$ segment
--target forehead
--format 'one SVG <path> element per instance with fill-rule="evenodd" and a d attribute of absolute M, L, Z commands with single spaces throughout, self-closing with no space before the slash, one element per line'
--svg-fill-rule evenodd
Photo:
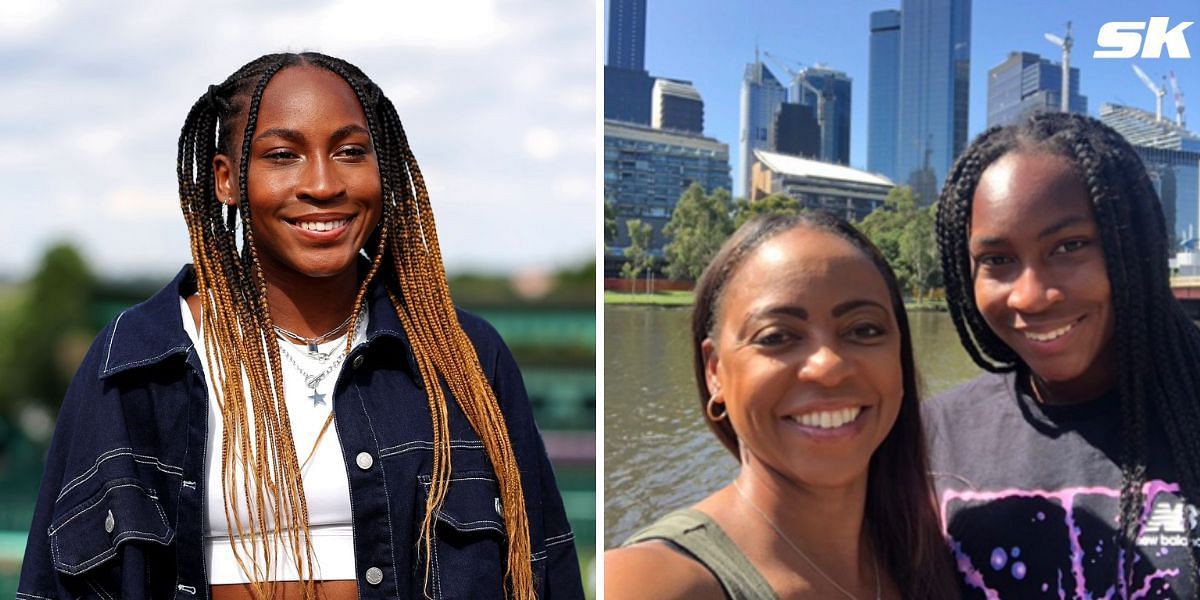
<path fill-rule="evenodd" d="M 972 201 L 970 236 L 973 240 L 982 236 L 990 238 L 1015 238 L 1035 235 L 1047 226 L 1073 219 L 1096 223 L 1089 196 L 1082 182 L 1067 159 L 1057 155 L 1019 152 L 1007 154 L 990 165 L 981 176 Z"/>
<path fill-rule="evenodd" d="M 721 312 L 730 317 L 752 311 L 763 306 L 786 303 L 803 307 L 811 313 L 823 313 L 848 299 L 870 299 L 886 307 L 891 307 L 889 291 L 883 276 L 864 252 L 840 236 L 827 232 L 804 227 L 799 227 L 777 235 L 763 243 L 747 257 L 728 282 Z"/>
<path fill-rule="evenodd" d="M 326 126 L 334 130 L 350 123 L 366 126 L 365 115 L 358 99 L 349 85 L 338 75 L 327 70 L 308 66 L 299 66 L 282 69 L 270 80 L 265 88 L 260 102 L 256 130 L 277 127 L 296 129 Z"/>

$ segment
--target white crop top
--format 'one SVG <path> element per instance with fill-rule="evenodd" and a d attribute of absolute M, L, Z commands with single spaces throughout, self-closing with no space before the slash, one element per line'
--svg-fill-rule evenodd
<path fill-rule="evenodd" d="M 343 336 L 319 346 L 319 353 L 334 353 L 323 363 L 309 356 L 305 347 L 280 341 L 280 351 L 291 357 L 281 356 L 284 392 L 298 461 L 302 465 L 312 451 L 312 457 L 301 471 L 309 515 L 309 526 L 313 549 L 314 577 L 318 580 L 356 580 L 349 485 L 340 442 L 334 423 L 330 424 L 314 450 L 314 444 L 332 409 L 333 389 L 342 365 L 335 366 L 319 381 L 315 392 L 306 385 L 297 365 L 309 375 L 325 372 L 338 358 L 347 339 Z M 213 378 L 209 376 L 203 337 L 197 333 L 187 301 L 180 298 L 184 327 L 192 341 L 204 368 L 209 400 L 209 408 L 206 462 L 206 500 L 204 542 L 210 584 L 248 583 L 249 579 L 238 565 L 229 540 L 231 527 L 226 518 L 221 473 L 223 420 L 213 387 Z M 299 580 L 285 535 L 277 556 L 272 559 L 272 572 L 265 580 L 294 581 Z M 356 327 L 355 346 L 366 340 L 365 314 Z M 238 503 L 243 529 L 250 523 L 244 500 Z M 249 567 L 248 543 L 238 551 Z M 258 543 L 261 569 L 261 554 L 266 547 L 260 537 Z M 239 487 L 243 477 L 238 467 Z"/>

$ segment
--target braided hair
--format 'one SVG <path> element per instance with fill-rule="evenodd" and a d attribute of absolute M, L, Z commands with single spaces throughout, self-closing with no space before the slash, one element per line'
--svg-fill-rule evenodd
<path fill-rule="evenodd" d="M 852 244 L 875 266 L 888 288 L 891 307 L 900 335 L 900 363 L 904 390 L 896 421 L 869 461 L 864 524 L 872 539 L 881 567 L 891 575 L 904 598 L 947 598 L 956 596 L 952 564 L 942 538 L 932 481 L 929 475 L 928 455 L 920 417 L 920 394 L 910 329 L 900 287 L 892 269 L 877 248 L 852 225 L 834 214 L 819 211 L 790 215 L 759 215 L 742 226 L 723 244 L 696 284 L 692 323 L 693 370 L 699 394 L 700 408 L 710 429 L 735 457 L 739 456 L 739 439 L 728 419 L 713 420 L 705 410 L 712 396 L 707 386 L 703 342 L 715 338 L 727 284 L 754 250 L 778 235 L 800 227 L 832 234 Z"/>
<path fill-rule="evenodd" d="M 1014 126 L 987 129 L 958 158 L 946 181 L 937 210 L 937 240 L 943 268 L 949 311 L 962 343 L 975 363 L 991 373 L 1028 369 L 1017 354 L 988 327 L 976 304 L 968 242 L 972 201 L 981 176 L 988 167 L 1008 153 L 1021 152 L 1057 155 L 1069 162 L 1088 194 L 1100 234 L 1115 315 L 1114 342 L 1119 370 L 1117 386 L 1122 428 L 1120 519 L 1118 538 L 1127 557 L 1134 555 L 1142 511 L 1147 469 L 1147 431 L 1149 415 L 1157 415 L 1156 423 L 1163 428 L 1185 498 L 1194 503 L 1200 496 L 1200 374 L 1195 367 L 1200 359 L 1200 333 L 1174 297 L 1169 285 L 1168 237 L 1162 208 L 1144 166 L 1131 145 L 1117 132 L 1097 120 L 1076 114 L 1040 113 Z M 1196 559 L 1193 550 L 1190 576 L 1194 585 Z M 1131 571 L 1134 562 L 1126 558 L 1124 565 Z"/>
<path fill-rule="evenodd" d="M 195 101 L 182 128 L 178 150 L 178 175 L 181 206 L 187 224 L 200 300 L 208 371 L 213 377 L 224 424 L 221 457 L 222 488 L 234 555 L 260 598 L 269 595 L 264 581 L 277 550 L 286 542 L 309 597 L 315 592 L 307 507 L 283 392 L 279 348 L 274 336 L 266 283 L 255 246 L 247 184 L 248 157 L 263 92 L 272 77 L 282 69 L 305 66 L 334 72 L 349 85 L 361 104 L 378 158 L 383 217 L 364 248 L 371 265 L 357 292 L 349 330 L 354 332 L 369 284 L 379 277 L 410 341 L 430 411 L 433 444 L 431 484 L 420 529 L 428 585 L 435 516 L 445 499 L 450 477 L 450 435 L 446 392 L 447 388 L 480 438 L 498 479 L 507 534 L 506 587 L 513 598 L 534 598 L 528 521 L 517 462 L 500 406 L 479 362 L 475 349 L 458 322 L 448 289 L 428 193 L 394 105 L 360 69 L 342 60 L 314 52 L 265 55 L 247 64 Z M 235 204 L 227 206 L 217 199 L 212 162 L 219 153 L 238 161 L 238 193 Z M 260 568 L 256 536 L 271 532 Z M 239 516 L 242 501 L 252 521 L 244 525 Z M 234 460 L 245 475 L 239 480 Z M 354 336 L 347 336 L 347 352 Z M 244 394 L 243 379 L 250 383 Z"/>

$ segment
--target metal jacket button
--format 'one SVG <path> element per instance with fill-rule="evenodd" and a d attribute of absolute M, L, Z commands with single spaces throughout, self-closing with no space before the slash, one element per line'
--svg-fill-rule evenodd
<path fill-rule="evenodd" d="M 115 527 L 115 519 L 113 514 L 110 509 L 107 513 L 106 518 L 104 523 L 105 531 L 108 533 L 112 533 Z"/>
<path fill-rule="evenodd" d="M 356 457 L 356 463 L 359 468 L 363 470 L 369 470 L 373 465 L 373 458 L 371 454 L 367 452 L 360 452 Z"/>
<path fill-rule="evenodd" d="M 365 576 L 367 582 L 372 585 L 376 585 L 380 584 L 383 578 L 382 570 L 377 567 L 371 567 L 366 571 Z"/>
<path fill-rule="evenodd" d="M 352 362 L 352 366 L 355 370 L 361 367 L 364 361 L 364 357 L 360 354 L 360 355 L 356 356 Z"/>

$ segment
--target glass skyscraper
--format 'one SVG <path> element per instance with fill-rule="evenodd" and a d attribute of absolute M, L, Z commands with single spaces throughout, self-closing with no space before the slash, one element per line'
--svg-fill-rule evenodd
<path fill-rule="evenodd" d="M 987 127 L 1010 125 L 1033 112 L 1056 111 L 1061 110 L 1062 65 L 1028 52 L 1012 52 L 1004 62 L 988 71 Z M 1080 75 L 1078 68 L 1071 67 L 1069 79 L 1069 112 L 1087 114 L 1087 97 L 1079 95 Z"/>
<path fill-rule="evenodd" d="M 651 121 L 651 97 L 654 80 L 644 68 L 645 25 L 646 19 L 646 0 L 610 0 L 607 27 L 608 59 L 604 69 L 604 115 L 606 119 L 649 125 Z"/>
<path fill-rule="evenodd" d="M 901 8 L 899 96 L 896 184 L 911 185 L 923 206 L 933 202 L 955 158 L 965 147 L 967 140 L 971 10 L 971 0 L 902 0 Z"/>
<path fill-rule="evenodd" d="M 758 58 L 756 53 L 756 62 L 747 65 L 741 87 L 740 102 L 739 147 L 738 167 L 734 178 L 734 195 L 747 196 L 750 189 L 751 168 L 755 160 L 754 150 L 770 150 L 769 145 L 770 134 L 776 112 L 787 99 L 787 91 L 770 71 Z"/>
<path fill-rule="evenodd" d="M 900 45 L 900 11 L 891 9 L 873 12 L 870 17 L 869 98 L 867 163 L 869 171 L 882 174 L 893 180 L 897 180 L 896 161 L 899 107 Z"/>
<path fill-rule="evenodd" d="M 803 69 L 795 75 L 790 88 L 791 102 L 811 107 L 818 120 L 820 127 L 819 159 L 826 162 L 848 165 L 850 153 L 851 92 L 852 87 L 851 80 L 845 73 L 820 66 L 814 66 Z M 821 99 L 813 90 L 820 91 Z"/>

